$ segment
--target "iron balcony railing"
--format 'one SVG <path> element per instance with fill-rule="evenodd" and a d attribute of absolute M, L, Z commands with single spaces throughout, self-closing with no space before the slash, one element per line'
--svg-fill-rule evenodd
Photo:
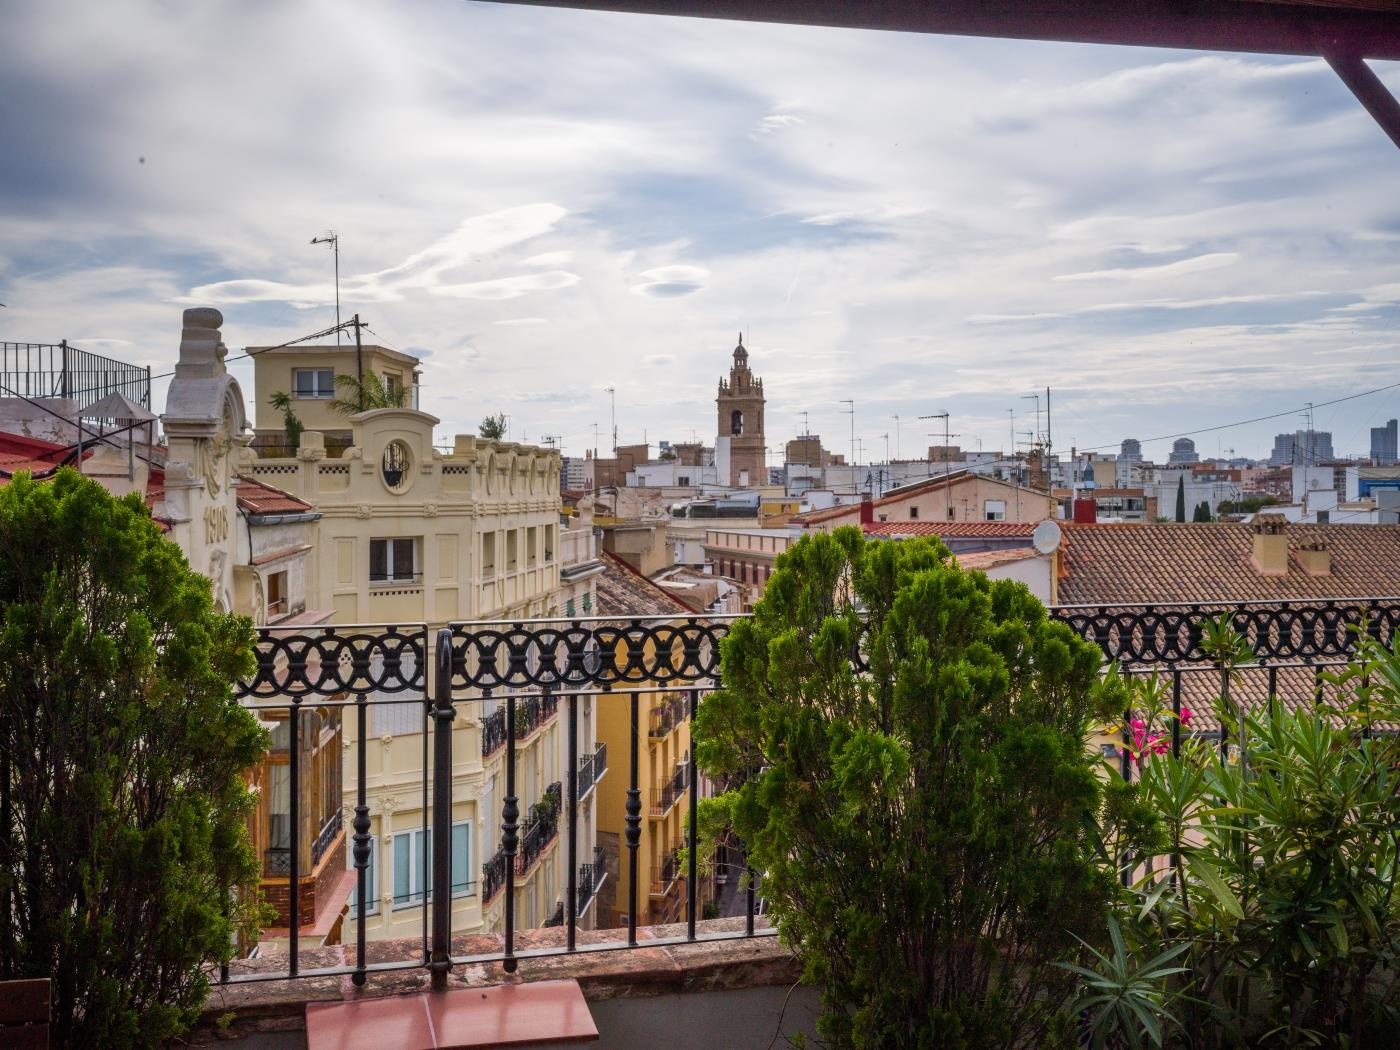
<path fill-rule="evenodd" d="M 577 797 L 581 800 L 587 796 L 606 771 L 607 751 L 606 742 L 599 742 L 596 751 L 585 756 L 580 763 L 576 773 L 576 789 Z"/>
<path fill-rule="evenodd" d="M 684 846 L 684 842 L 677 842 L 672 844 L 657 865 L 651 880 L 650 895 L 656 897 L 663 897 L 668 894 L 680 875 L 682 866 L 680 856 Z"/>
<path fill-rule="evenodd" d="M 650 812 L 651 817 L 664 817 L 684 796 L 691 782 L 689 761 L 678 762 L 672 775 L 668 781 L 657 787 L 653 793 Z"/>
<path fill-rule="evenodd" d="M 653 708 L 650 714 L 649 737 L 658 738 L 665 737 L 678 725 L 686 719 L 686 705 L 685 698 L 681 696 L 667 697 Z"/>
<path fill-rule="evenodd" d="M 557 782 L 547 788 L 543 801 L 536 806 L 537 814 L 527 826 L 515 859 L 515 872 L 518 877 L 526 875 L 558 836 L 558 820 L 561 798 L 561 785 Z"/>
<path fill-rule="evenodd" d="M 311 864 L 313 868 L 318 865 L 342 828 L 343 823 L 342 812 L 338 807 L 334 814 L 326 821 L 312 844 Z M 267 847 L 264 853 L 263 877 L 278 878 L 288 877 L 292 872 L 291 851 L 288 847 Z M 311 872 L 303 872 L 304 876 Z"/>
<path fill-rule="evenodd" d="M 618 813 L 598 815 L 621 826 L 619 863 L 628 876 L 617 906 L 629 916 L 625 937 L 579 946 L 575 934 L 588 873 L 578 846 L 579 777 L 567 776 L 554 831 L 567 855 L 563 945 L 530 949 L 529 956 L 637 947 L 638 890 L 650 877 L 639 870 L 644 801 L 640 756 L 655 699 L 683 692 L 689 717 L 702 694 L 720 685 L 719 645 L 734 617 L 683 617 L 455 624 L 433 633 L 424 625 L 261 627 L 256 670 L 238 689 L 242 702 L 257 710 L 289 712 L 290 808 L 289 879 L 300 878 L 300 809 L 306 788 L 299 740 L 310 729 L 303 716 L 331 707 L 341 708 L 353 747 L 346 769 L 347 796 L 354 801 L 349 850 L 360 902 L 367 899 L 371 834 L 431 829 L 431 846 L 420 859 L 435 885 L 451 884 L 455 719 L 499 704 L 499 712 L 483 720 L 483 750 L 501 753 L 504 793 L 489 821 L 502 827 L 501 850 L 483 866 L 482 899 L 503 895 L 503 946 L 487 954 L 452 955 L 451 895 L 437 894 L 422 910 L 422 955 L 409 961 L 382 964 L 386 969 L 425 966 L 441 988 L 453 966 L 500 961 L 510 973 L 522 963 L 516 948 L 515 883 L 523 836 L 516 776 L 516 748 L 539 724 L 531 710 L 559 713 L 566 771 L 580 769 L 580 697 L 622 708 L 629 729 L 619 773 L 626 778 L 625 802 Z M 1256 660 L 1247 671 L 1263 681 L 1259 694 L 1275 696 L 1300 687 L 1306 700 L 1325 700 L 1320 671 L 1354 655 L 1359 629 L 1389 645 L 1400 628 L 1400 597 L 1348 600 L 1062 607 L 1049 612 L 1130 672 L 1162 671 L 1179 697 L 1199 678 L 1221 675 L 1202 646 L 1207 621 L 1224 613 L 1244 636 Z M 371 707 L 399 705 L 426 712 L 431 729 L 421 734 L 420 769 L 425 770 L 416 823 L 405 827 L 403 806 L 390 813 L 369 805 L 368 745 Z M 298 956 L 300 895 L 291 894 L 288 965 L 283 971 L 221 972 L 225 982 L 345 974 L 362 984 L 368 969 L 364 923 L 355 923 L 344 966 L 302 971 Z M 674 907 L 687 915 L 683 934 L 645 942 L 651 945 L 773 933 L 759 921 L 755 878 L 747 878 L 740 896 L 747 920 L 736 933 L 697 933 L 697 850 L 686 840 L 685 887 Z M 695 828 L 701 779 L 684 767 L 662 788 L 662 803 L 688 806 L 685 835 Z M 380 892 L 389 892 L 390 865 L 380 864 Z M 858 647 L 851 661 L 864 668 Z M 602 858 L 594 852 L 594 880 Z"/>
<path fill-rule="evenodd" d="M 599 845 L 594 848 L 593 862 L 580 865 L 577 883 L 577 904 L 576 911 L 578 915 L 583 915 L 594 897 L 605 881 L 608 873 L 604 848 Z"/>
<path fill-rule="evenodd" d="M 545 920 L 543 927 L 547 928 L 561 926 L 564 921 L 565 915 L 564 902 L 561 900 L 557 902 L 556 907 L 550 918 Z"/>
<path fill-rule="evenodd" d="M 517 711 L 516 736 L 517 743 L 523 742 L 558 713 L 558 698 L 552 695 L 528 697 L 522 700 Z M 493 756 L 504 747 L 506 742 L 506 715 L 503 707 L 482 719 L 482 758 Z"/>

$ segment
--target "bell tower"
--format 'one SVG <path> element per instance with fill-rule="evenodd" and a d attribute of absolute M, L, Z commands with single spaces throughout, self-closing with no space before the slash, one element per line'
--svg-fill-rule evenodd
<path fill-rule="evenodd" d="M 737 487 L 755 487 L 767 484 L 766 455 L 763 418 L 765 401 L 762 380 L 753 376 L 748 363 L 748 352 L 743 344 L 741 332 L 734 354 L 728 380 L 722 378 L 719 383 L 717 401 L 717 463 L 722 469 L 726 458 L 728 465 L 728 484 Z"/>

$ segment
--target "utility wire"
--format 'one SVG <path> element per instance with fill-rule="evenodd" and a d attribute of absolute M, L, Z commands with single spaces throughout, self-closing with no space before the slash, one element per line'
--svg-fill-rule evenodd
<path fill-rule="evenodd" d="M 1188 431 L 1158 436 L 1139 440 L 1144 443 L 1168 440 L 1199 435 L 1270 420 L 1296 415 L 1307 410 L 1308 406 L 1304 405 L 1275 413 Z M 1313 403 L 1312 407 L 1316 409 L 1344 403 L 1374 394 L 1400 388 L 1400 382 L 1381 386 L 1327 401 Z M 1118 442 L 1096 446 L 1080 447 L 1077 451 L 1084 452 L 1100 451 L 1120 447 Z"/>
<path fill-rule="evenodd" d="M 249 350 L 245 347 L 244 352 L 233 357 L 225 358 L 225 364 L 240 360 L 254 357 L 266 352 L 291 346 L 334 334 L 347 328 L 353 327 L 355 321 L 347 321 L 317 332 L 299 337 L 277 345 Z M 176 372 L 172 371 L 150 376 L 152 380 L 173 376 Z M 361 323 L 367 329 L 368 325 Z"/>

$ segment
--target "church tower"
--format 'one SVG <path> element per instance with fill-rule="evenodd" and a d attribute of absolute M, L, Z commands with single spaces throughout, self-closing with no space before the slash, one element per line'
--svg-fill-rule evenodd
<path fill-rule="evenodd" d="M 762 380 L 754 377 L 748 365 L 748 352 L 742 344 L 742 332 L 733 354 L 733 361 L 728 380 L 722 378 L 719 383 L 717 400 L 718 416 L 718 434 L 716 446 L 716 461 L 723 479 L 726 460 L 728 467 L 728 484 L 737 487 L 755 487 L 767 484 L 766 455 L 763 418 L 765 401 Z"/>

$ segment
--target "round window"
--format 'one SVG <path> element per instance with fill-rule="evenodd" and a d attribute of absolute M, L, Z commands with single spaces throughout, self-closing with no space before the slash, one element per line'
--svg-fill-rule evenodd
<path fill-rule="evenodd" d="M 411 455 L 408 447 L 403 441 L 393 440 L 386 445 L 382 460 L 382 476 L 385 483 L 391 490 L 400 491 L 407 487 L 411 462 Z"/>

